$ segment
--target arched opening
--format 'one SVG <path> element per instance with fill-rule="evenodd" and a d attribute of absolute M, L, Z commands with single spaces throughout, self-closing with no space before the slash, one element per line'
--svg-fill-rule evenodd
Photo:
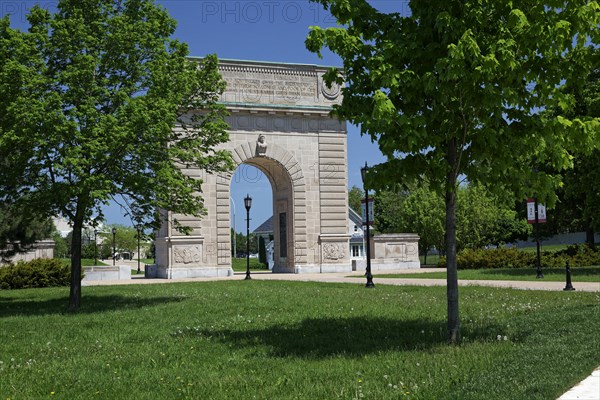
<path fill-rule="evenodd" d="M 287 170 L 278 162 L 270 158 L 262 156 L 248 159 L 238 166 L 231 178 L 230 191 L 230 216 L 231 226 L 238 235 L 232 235 L 231 246 L 234 258 L 245 258 L 247 242 L 239 243 L 239 238 L 245 238 L 247 233 L 246 216 L 246 210 L 244 206 L 244 199 L 248 194 L 252 199 L 252 206 L 250 210 L 250 258 L 258 257 L 262 236 L 265 246 L 265 260 L 269 269 L 275 272 L 294 272 L 294 247 L 293 243 L 294 231 L 293 226 L 294 216 L 293 183 Z M 232 263 L 240 262 L 232 258 Z"/>

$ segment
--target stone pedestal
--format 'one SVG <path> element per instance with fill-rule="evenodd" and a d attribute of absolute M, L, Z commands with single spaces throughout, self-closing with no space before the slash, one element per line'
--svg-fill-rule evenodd
<path fill-rule="evenodd" d="M 421 267 L 419 257 L 418 246 L 419 236 L 415 234 L 406 234 L 383 234 L 372 237 L 370 242 L 371 250 L 371 267 L 372 271 L 377 271 L 397 269 L 417 269 Z"/>

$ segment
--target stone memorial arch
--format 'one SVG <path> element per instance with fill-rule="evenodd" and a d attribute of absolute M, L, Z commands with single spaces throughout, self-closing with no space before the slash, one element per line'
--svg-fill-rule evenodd
<path fill-rule="evenodd" d="M 231 150 L 236 165 L 246 164 L 255 166 L 269 178 L 273 192 L 273 216 L 275 251 L 275 272 L 304 273 L 350 271 L 347 175 L 347 149 L 346 124 L 330 117 L 331 106 L 342 101 L 340 86 L 326 87 L 322 78 L 327 69 L 319 66 L 248 61 L 220 60 L 219 69 L 228 86 L 221 99 L 229 111 L 230 141 L 221 147 Z M 190 235 L 180 234 L 168 223 L 163 224 L 156 241 L 156 276 L 166 278 L 221 276 L 231 275 L 230 200 L 231 175 L 211 175 L 199 170 L 188 170 L 189 174 L 203 179 L 203 195 L 208 214 L 201 220 L 167 212 L 167 221 L 175 218 L 194 229 Z"/>

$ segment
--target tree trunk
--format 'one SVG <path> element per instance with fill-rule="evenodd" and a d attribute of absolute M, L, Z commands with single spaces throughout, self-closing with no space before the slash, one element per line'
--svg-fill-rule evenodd
<path fill-rule="evenodd" d="M 460 332 L 458 295 L 458 285 L 456 255 L 456 189 L 457 178 L 456 174 L 457 152 L 455 138 L 448 143 L 447 153 L 448 167 L 445 202 L 446 208 L 445 234 L 446 248 L 447 272 L 447 302 L 448 324 L 448 342 L 451 344 L 459 344 L 461 339 Z"/>
<path fill-rule="evenodd" d="M 79 200 L 73 224 L 71 248 L 71 281 L 70 290 L 69 311 L 75 311 L 79 310 L 81 301 L 81 274 L 82 268 L 81 264 L 82 246 L 82 234 L 85 210 L 80 201 Z"/>
<path fill-rule="evenodd" d="M 592 227 L 592 223 L 591 218 L 588 218 L 586 226 L 586 243 L 590 248 L 595 249 L 595 233 L 593 228 Z"/>

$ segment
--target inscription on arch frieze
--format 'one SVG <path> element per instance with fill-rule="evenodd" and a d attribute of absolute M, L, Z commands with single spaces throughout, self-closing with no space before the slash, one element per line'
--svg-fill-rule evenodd
<path fill-rule="evenodd" d="M 265 132 L 281 132 L 312 133 L 322 131 L 341 132 L 344 128 L 343 123 L 335 119 L 327 118 L 328 119 L 309 116 L 281 115 L 270 115 L 233 113 L 226 119 L 232 130 L 254 131 Z"/>
<path fill-rule="evenodd" d="M 219 68 L 223 78 L 227 83 L 227 87 L 221 98 L 225 103 L 255 104 L 293 106 L 320 106 L 327 108 L 334 104 L 341 102 L 341 86 L 335 83 L 329 88 L 323 82 L 323 75 L 328 69 L 323 67 L 305 66 L 300 69 L 284 64 L 275 64 L 268 67 L 258 67 L 252 64 L 245 65 L 225 60 L 221 60 Z"/>

